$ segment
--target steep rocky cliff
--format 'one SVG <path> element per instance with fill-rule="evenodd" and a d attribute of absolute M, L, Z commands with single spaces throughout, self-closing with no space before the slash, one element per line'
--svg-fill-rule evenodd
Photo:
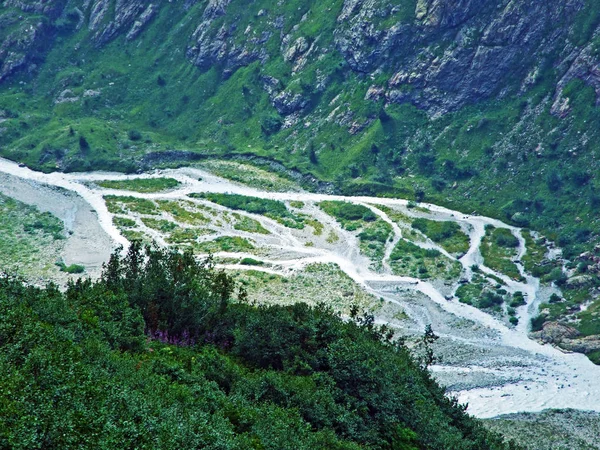
<path fill-rule="evenodd" d="M 578 31 L 578 13 L 585 12 L 584 0 L 538 2 L 523 0 L 462 0 L 458 2 L 446 0 L 349 0 L 334 2 L 327 8 L 318 8 L 330 16 L 314 21 L 314 2 L 296 2 L 303 14 L 286 15 L 281 2 L 256 1 L 246 5 L 229 0 L 169 1 L 168 7 L 190 13 L 184 20 L 194 23 L 194 30 L 186 39 L 173 44 L 185 50 L 186 59 L 202 71 L 219 64 L 227 77 L 236 69 L 257 62 L 279 59 L 291 64 L 293 73 L 298 73 L 332 51 L 341 56 L 352 71 L 379 80 L 370 91 L 369 100 L 385 99 L 387 103 L 411 103 L 433 114 L 442 114 L 495 95 L 501 97 L 522 93 L 535 82 L 545 65 L 553 64 L 559 75 L 553 108 L 553 113 L 564 114 L 562 88 L 574 78 L 579 78 L 599 89 L 595 44 L 587 39 L 594 35 L 592 29 L 579 45 L 573 42 Z M 1 10 L 0 81 L 19 71 L 36 70 L 58 34 L 88 29 L 79 35 L 100 47 L 119 37 L 134 41 L 164 6 L 165 1 L 144 2 L 140 0 L 19 1 L 6 0 Z M 323 30 L 314 29 L 308 37 L 301 32 L 302 24 L 309 20 L 317 26 L 330 22 Z M 292 105 L 278 108 L 285 115 L 301 109 L 302 104 L 291 97 Z M 280 97 L 279 104 L 291 103 Z"/>

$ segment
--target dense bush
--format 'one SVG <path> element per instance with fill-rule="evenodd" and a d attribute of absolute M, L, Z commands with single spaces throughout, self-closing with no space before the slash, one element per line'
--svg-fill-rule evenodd
<path fill-rule="evenodd" d="M 85 272 L 85 267 L 81 265 L 76 264 L 72 264 L 68 266 L 61 261 L 55 264 L 59 267 L 60 271 L 65 272 L 71 274 L 81 274 Z"/>
<path fill-rule="evenodd" d="M 132 141 L 138 141 L 142 139 L 142 136 L 140 132 L 134 129 L 133 129 L 129 131 L 128 132 L 128 138 Z"/>
<path fill-rule="evenodd" d="M 303 228 L 302 218 L 290 212 L 284 203 L 276 200 L 264 199 L 256 197 L 233 194 L 203 193 L 201 194 L 190 194 L 190 197 L 205 199 L 234 210 L 242 210 L 251 213 L 266 216 L 278 221 L 286 226 L 293 228 Z"/>
<path fill-rule="evenodd" d="M 228 275 L 213 268 L 210 260 L 198 264 L 191 255 L 146 248 L 135 243 L 124 258 L 114 254 L 97 283 L 87 280 L 70 283 L 63 294 L 53 285 L 41 290 L 9 277 L 0 277 L 0 367 L 3 375 L 0 379 L 0 448 L 69 448 L 346 449 L 507 449 L 516 447 L 503 442 L 458 406 L 400 344 L 391 341 L 388 331 L 374 326 L 371 316 L 345 321 L 325 306 L 254 307 L 247 304 Z"/>
<path fill-rule="evenodd" d="M 325 201 L 318 204 L 322 209 L 329 214 L 343 221 L 350 221 L 363 220 L 369 222 L 375 221 L 377 217 L 370 209 L 362 205 L 337 201 Z"/>
<path fill-rule="evenodd" d="M 502 247 L 510 248 L 514 248 L 519 246 L 519 240 L 507 229 L 497 229 L 495 233 L 495 237 L 494 239 L 496 244 Z"/>
<path fill-rule="evenodd" d="M 435 221 L 422 218 L 417 218 L 412 223 L 412 227 L 420 231 L 433 241 L 443 246 L 448 251 L 452 253 L 467 253 L 470 243 L 468 236 L 462 230 L 460 226 L 456 222 L 442 221 Z"/>

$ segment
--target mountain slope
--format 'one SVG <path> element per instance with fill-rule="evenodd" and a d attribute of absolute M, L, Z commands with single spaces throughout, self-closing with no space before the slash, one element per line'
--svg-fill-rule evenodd
<path fill-rule="evenodd" d="M 593 1 L 450 0 L 337 0 L 327 3 L 306 0 L 202 1 L 77 0 L 52 2 L 4 0 L 0 12 L 0 153 L 43 170 L 82 170 L 106 168 L 128 171 L 201 155 L 260 155 L 334 183 L 341 192 L 390 194 L 439 203 L 469 212 L 475 211 L 537 229 L 565 249 L 565 254 L 586 276 L 600 271 L 598 260 L 576 258 L 599 242 L 598 119 L 597 109 L 600 7 Z M 580 302 L 594 297 L 594 276 L 573 295 Z"/>
<path fill-rule="evenodd" d="M 287 307 L 254 307 L 233 298 L 236 283 L 209 263 L 198 263 L 191 253 L 166 252 L 140 248 L 133 245 L 124 259 L 114 254 L 98 282 L 78 280 L 61 293 L 54 285 L 39 290 L 7 277 L 0 277 L 0 304 L 5 312 L 0 320 L 0 365 L 2 369 L 0 413 L 0 445 L 4 448 L 78 448 L 119 447 L 181 449 L 434 449 L 517 449 L 468 415 L 435 382 L 403 346 L 386 339 L 386 330 L 374 327 L 368 316 L 347 322 L 323 306 L 311 308 L 304 304 Z"/>

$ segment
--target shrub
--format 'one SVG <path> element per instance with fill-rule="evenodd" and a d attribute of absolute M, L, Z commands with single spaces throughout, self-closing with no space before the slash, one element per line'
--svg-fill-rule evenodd
<path fill-rule="evenodd" d="M 558 295 L 555 293 L 554 293 L 550 296 L 549 303 L 553 304 L 558 303 L 562 301 L 562 298 Z"/>
<path fill-rule="evenodd" d="M 132 141 L 138 141 L 142 139 L 142 136 L 140 132 L 134 129 L 128 132 L 128 138 Z"/>
<path fill-rule="evenodd" d="M 515 308 L 526 305 L 526 302 L 522 292 L 518 291 L 513 294 L 512 302 L 511 300 L 510 305 L 510 306 L 514 308 Z"/>
<path fill-rule="evenodd" d="M 506 232 L 498 232 L 501 230 L 497 230 L 499 231 L 495 233 L 496 235 L 495 241 L 498 246 L 509 248 L 514 248 L 519 246 L 519 241 L 510 231 L 506 230 Z"/>
<path fill-rule="evenodd" d="M 531 319 L 531 330 L 535 332 L 538 331 L 542 330 L 543 326 L 546 321 L 546 316 L 540 315 Z"/>
<path fill-rule="evenodd" d="M 84 152 L 89 150 L 90 148 L 90 146 L 86 138 L 82 135 L 79 138 L 79 146 L 81 151 Z"/>
<path fill-rule="evenodd" d="M 59 268 L 61 272 L 65 272 L 71 274 L 81 274 L 85 272 L 85 267 L 81 265 L 74 264 L 67 266 L 64 262 L 60 261 L 55 264 L 59 267 Z"/>
<path fill-rule="evenodd" d="M 259 266 L 264 265 L 264 262 L 248 257 L 244 258 L 240 261 L 241 266 L 242 265 L 244 265 Z"/>
<path fill-rule="evenodd" d="M 488 308 L 493 308 L 491 307 L 502 305 L 504 301 L 503 297 L 488 291 L 489 292 L 485 292 L 478 302 L 478 307 L 483 309 Z"/>
<path fill-rule="evenodd" d="M 261 120 L 261 129 L 265 135 L 269 136 L 276 133 L 282 128 L 283 122 L 281 118 L 277 115 L 269 115 Z"/>

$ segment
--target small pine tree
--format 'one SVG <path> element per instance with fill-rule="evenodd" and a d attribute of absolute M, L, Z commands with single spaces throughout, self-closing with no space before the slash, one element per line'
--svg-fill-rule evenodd
<path fill-rule="evenodd" d="M 81 151 L 84 152 L 89 150 L 90 148 L 90 146 L 86 138 L 82 135 L 79 138 L 79 146 Z"/>
<path fill-rule="evenodd" d="M 318 158 L 316 154 L 316 152 L 314 148 L 314 145 L 311 143 L 309 150 L 309 159 L 312 164 L 318 164 Z"/>

